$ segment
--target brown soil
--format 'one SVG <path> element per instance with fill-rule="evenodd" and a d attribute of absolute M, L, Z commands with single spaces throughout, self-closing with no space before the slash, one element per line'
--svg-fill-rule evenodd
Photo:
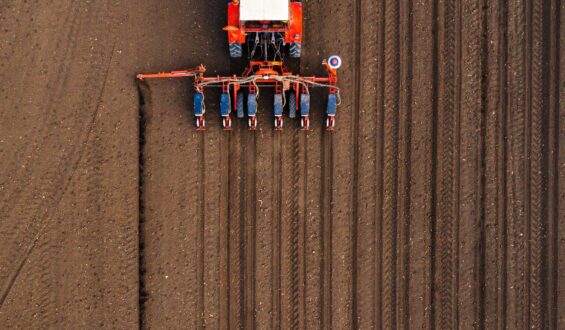
<path fill-rule="evenodd" d="M 302 73 L 323 74 L 321 59 L 337 53 L 345 60 L 339 76 L 343 100 L 333 135 L 321 129 L 326 95 L 314 92 L 312 131 L 300 132 L 298 122 L 287 119 L 284 132 L 272 131 L 271 95 L 263 93 L 258 132 L 250 133 L 239 119 L 231 133 L 220 130 L 217 93 L 207 95 L 208 131 L 196 133 L 190 108 L 192 95 L 189 81 L 153 81 L 136 88 L 133 77 L 136 72 L 173 70 L 204 63 L 212 74 L 231 72 L 224 33 L 226 1 L 169 0 L 125 1 L 6 1 L 0 5 L 0 300 L 0 328 L 165 328 L 362 328 L 565 328 L 565 82 L 560 70 L 564 68 L 565 10 L 559 1 L 398 1 L 394 0 L 304 1 L 306 13 Z"/>

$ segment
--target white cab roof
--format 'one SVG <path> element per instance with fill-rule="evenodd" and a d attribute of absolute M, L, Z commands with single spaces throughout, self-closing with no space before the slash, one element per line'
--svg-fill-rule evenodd
<path fill-rule="evenodd" d="M 240 0 L 240 20 L 245 21 L 257 21 L 261 20 L 280 21 L 287 21 L 289 18 L 289 0 Z"/>

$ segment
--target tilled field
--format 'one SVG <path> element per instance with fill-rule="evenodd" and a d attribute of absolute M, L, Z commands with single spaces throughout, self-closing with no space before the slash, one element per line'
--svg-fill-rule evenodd
<path fill-rule="evenodd" d="M 337 53 L 345 60 L 339 76 L 343 100 L 333 135 L 321 129 L 326 95 L 315 91 L 311 132 L 300 131 L 298 121 L 286 120 L 284 132 L 272 131 L 272 94 L 262 93 L 258 132 L 248 132 L 244 121 L 236 121 L 232 133 L 221 131 L 218 110 L 219 94 L 207 94 L 208 130 L 202 134 L 193 128 L 191 84 L 187 81 L 152 81 L 135 88 L 134 73 L 188 68 L 204 62 L 211 74 L 231 73 L 224 31 L 227 1 L 214 0 L 74 1 L 4 1 L 0 6 L 0 306 L 0 328 L 152 328 L 156 329 L 233 328 L 360 328 L 565 328 L 565 81 L 560 69 L 565 67 L 565 8 L 561 1 L 414 0 L 305 0 L 305 37 L 301 73 L 323 75 L 322 59 Z"/>

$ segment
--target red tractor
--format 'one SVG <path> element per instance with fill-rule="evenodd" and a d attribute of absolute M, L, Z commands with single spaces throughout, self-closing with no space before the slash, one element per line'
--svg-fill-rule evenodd
<path fill-rule="evenodd" d="M 295 118 L 300 111 L 302 129 L 308 130 L 310 126 L 310 87 L 327 87 L 329 92 L 326 114 L 326 128 L 331 131 L 335 126 L 335 118 L 337 107 L 340 103 L 337 70 L 341 65 L 341 59 L 336 55 L 323 62 L 327 70 L 327 77 L 304 77 L 294 73 L 285 66 L 286 57 L 297 58 L 301 57 L 302 33 L 302 15 L 303 9 L 301 1 L 277 0 L 233 0 L 228 3 L 228 24 L 224 29 L 228 35 L 230 57 L 235 59 L 247 56 L 248 64 L 242 75 L 208 77 L 204 75 L 206 70 L 203 64 L 193 69 L 153 74 L 138 74 L 137 79 L 188 77 L 194 77 L 194 111 L 197 129 L 202 130 L 206 128 L 205 115 L 204 91 L 206 87 L 217 87 L 222 88 L 220 107 L 223 128 L 229 131 L 232 127 L 232 110 L 236 112 L 238 118 L 243 118 L 247 115 L 249 130 L 257 129 L 257 100 L 261 88 L 274 88 L 274 126 L 276 130 L 282 130 L 284 123 L 283 119 L 284 109 L 288 108 L 288 117 Z"/>

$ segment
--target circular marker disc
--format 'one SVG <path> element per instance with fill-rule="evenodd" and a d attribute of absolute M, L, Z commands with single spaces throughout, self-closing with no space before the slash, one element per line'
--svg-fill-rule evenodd
<path fill-rule="evenodd" d="M 341 67 L 342 61 L 340 57 L 336 55 L 332 56 L 331 56 L 328 61 L 329 66 L 333 69 L 337 69 Z"/>

